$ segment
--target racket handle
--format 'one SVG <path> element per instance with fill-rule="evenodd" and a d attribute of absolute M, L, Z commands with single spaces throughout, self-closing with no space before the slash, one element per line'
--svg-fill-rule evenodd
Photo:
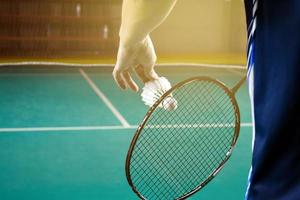
<path fill-rule="evenodd" d="M 246 80 L 247 78 L 247 76 L 245 76 L 231 89 L 234 94 L 235 94 Z"/>
<path fill-rule="evenodd" d="M 141 81 L 144 83 L 151 81 L 151 79 L 149 79 L 149 78 L 145 76 L 143 67 L 141 66 L 143 65 L 138 65 L 135 69 L 135 71 Z"/>

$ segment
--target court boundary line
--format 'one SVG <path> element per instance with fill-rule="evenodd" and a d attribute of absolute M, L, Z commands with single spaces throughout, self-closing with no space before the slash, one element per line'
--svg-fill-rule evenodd
<path fill-rule="evenodd" d="M 67 127 L 69 126 L 63 127 L 30 127 L 10 128 L 0 128 L 0 133 L 4 133 L 23 132 L 48 132 L 67 131 L 65 132 L 72 131 L 87 131 L 106 130 L 126 130 L 137 129 L 138 127 L 138 125 L 131 125 L 127 127 L 121 126 L 116 126 L 118 125 L 114 126 L 73 126 Z M 253 123 L 241 123 L 241 127 L 253 127 Z"/>
<path fill-rule="evenodd" d="M 82 76 L 86 81 L 95 93 L 105 104 L 111 111 L 114 115 L 119 121 L 122 125 L 122 126 L 126 128 L 131 126 L 130 125 L 127 121 L 116 108 L 112 103 L 105 95 L 96 85 L 91 78 L 87 75 L 83 69 L 79 69 L 79 71 Z"/>
<path fill-rule="evenodd" d="M 49 66 L 73 67 L 84 68 L 88 68 L 107 67 L 112 68 L 116 65 L 114 64 L 109 63 L 103 64 L 87 64 L 89 63 L 84 64 L 74 63 L 54 62 L 47 62 L 39 61 L 41 62 L 29 61 L 22 61 L 20 62 L 14 62 L 0 63 L 0 67 L 13 66 L 36 66 L 40 65 Z M 167 62 L 165 63 L 158 63 L 154 66 L 159 67 L 179 67 L 183 66 L 192 67 L 203 67 L 225 69 L 229 68 L 236 69 L 247 69 L 245 65 L 225 64 L 212 64 L 206 63 L 186 62 L 176 62 L 172 63 Z"/>
<path fill-rule="evenodd" d="M 235 74 L 239 76 L 246 76 L 247 74 L 248 73 L 243 73 L 239 71 L 236 71 L 236 69 L 228 69 L 227 67 L 227 71 L 228 71 Z"/>

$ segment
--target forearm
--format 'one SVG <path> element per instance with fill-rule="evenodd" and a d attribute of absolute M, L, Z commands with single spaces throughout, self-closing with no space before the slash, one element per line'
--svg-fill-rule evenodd
<path fill-rule="evenodd" d="M 148 34 L 152 31 L 163 22 L 170 12 L 174 6 L 177 0 L 123 0 L 122 17 L 122 22 L 120 32 L 120 39 L 121 43 L 125 46 L 129 45 L 133 45 L 144 40 Z"/>

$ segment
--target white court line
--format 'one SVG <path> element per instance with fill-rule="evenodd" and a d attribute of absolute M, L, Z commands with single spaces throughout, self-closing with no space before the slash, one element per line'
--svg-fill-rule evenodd
<path fill-rule="evenodd" d="M 245 65 L 239 65 L 221 64 L 217 64 L 199 63 L 160 63 L 155 65 L 158 67 L 179 67 L 183 66 L 194 67 L 204 67 L 220 69 L 224 68 L 225 69 L 229 68 L 234 69 L 246 69 Z"/>
<path fill-rule="evenodd" d="M 26 61 L 22 62 L 16 62 L 0 63 L 0 67 L 7 66 L 37 66 L 42 65 L 47 66 L 47 65 L 51 66 L 55 66 L 74 67 L 88 68 L 99 67 L 109 67 L 113 68 L 116 64 L 87 64 L 68 63 L 60 62 L 41 62 L 29 61 Z M 238 65 L 222 64 L 218 64 L 198 63 L 193 63 L 187 62 L 189 63 L 159 63 L 154 66 L 161 67 L 179 67 L 183 66 L 194 67 L 201 67 L 218 68 L 222 68 L 227 69 L 225 68 L 240 69 L 246 69 L 246 65 Z"/>
<path fill-rule="evenodd" d="M 232 73 L 236 74 L 240 76 L 246 76 L 247 73 L 245 73 L 238 71 L 237 71 L 233 69 L 229 69 L 229 68 L 226 70 Z"/>
<path fill-rule="evenodd" d="M 33 127 L 13 128 L 0 128 L 0 133 L 22 132 L 48 132 L 67 131 L 83 131 L 102 130 L 120 130 L 133 129 L 137 129 L 138 125 L 132 125 L 128 127 L 120 126 L 84 126 L 64 127 Z M 241 127 L 253 127 L 253 124 L 251 123 L 241 123 Z"/>
<path fill-rule="evenodd" d="M 15 128 L 0 128 L 0 133 L 9 132 L 46 132 L 69 131 L 80 131 L 99 130 L 118 130 L 131 129 L 135 129 L 138 127 L 136 126 L 131 126 L 127 127 L 121 126 L 77 126 L 73 127 L 33 127 Z"/>
<path fill-rule="evenodd" d="M 110 101 L 100 90 L 95 84 L 84 71 L 85 70 L 79 69 L 80 74 L 81 74 L 97 95 L 106 105 L 112 112 L 115 116 L 125 128 L 131 127 L 130 126 L 130 125 L 126 120 L 114 106 Z"/>

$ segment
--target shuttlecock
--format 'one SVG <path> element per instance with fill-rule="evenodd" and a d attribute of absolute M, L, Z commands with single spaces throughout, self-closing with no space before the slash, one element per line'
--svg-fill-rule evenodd
<path fill-rule="evenodd" d="M 157 79 L 152 81 L 146 82 L 141 95 L 142 97 L 142 99 L 145 104 L 146 105 L 150 107 L 153 106 L 156 101 L 170 89 L 171 89 L 171 85 L 169 81 L 165 78 L 163 77 L 161 77 Z M 176 109 L 177 107 L 177 102 L 172 95 L 171 93 L 169 96 L 165 97 L 163 101 L 159 104 L 159 107 L 161 107 L 167 110 L 171 111 Z"/>

